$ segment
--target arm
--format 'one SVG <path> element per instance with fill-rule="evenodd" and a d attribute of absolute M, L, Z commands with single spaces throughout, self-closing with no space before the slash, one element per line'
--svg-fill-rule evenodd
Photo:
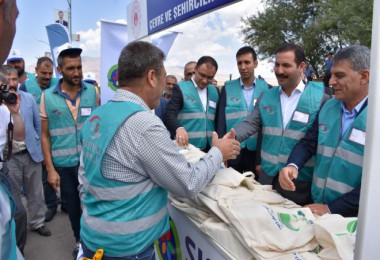
<path fill-rule="evenodd" d="M 25 129 L 23 121 L 20 112 L 21 96 L 19 93 L 15 93 L 17 96 L 17 102 L 14 104 L 9 104 L 5 102 L 3 103 L 7 106 L 12 118 L 13 124 L 13 136 L 14 140 L 19 141 L 24 141 L 25 139 Z"/>
<path fill-rule="evenodd" d="M 139 145 L 139 149 L 136 155 L 136 159 L 143 168 L 145 173 L 158 185 L 180 196 L 193 197 L 203 190 L 206 185 L 210 182 L 219 169 L 223 159 L 229 159 L 235 157 L 240 149 L 240 145 L 236 140 L 226 139 L 218 139 L 216 133 L 214 133 L 213 140 L 213 148 L 210 149 L 209 153 L 205 154 L 197 164 L 188 163 L 183 155 L 179 153 L 178 149 L 170 138 L 162 124 L 150 126 L 142 135 L 142 139 L 138 141 Z"/>
<path fill-rule="evenodd" d="M 49 183 L 53 188 L 56 191 L 59 186 L 60 188 L 60 178 L 57 172 L 56 171 L 52 161 L 51 148 L 51 143 L 49 129 L 49 121 L 47 117 L 45 108 L 44 99 L 44 94 L 42 94 L 41 99 L 40 107 L 41 123 L 41 142 L 42 150 L 44 158 L 44 163 L 46 167 L 47 171 L 48 174 L 47 179 Z"/>
<path fill-rule="evenodd" d="M 174 86 L 172 92 L 172 96 L 167 106 L 166 111 L 164 117 L 164 122 L 166 126 L 170 133 L 170 135 L 173 140 L 176 135 L 176 132 L 179 127 L 182 127 L 177 118 L 178 113 L 183 107 L 184 102 L 182 93 L 179 87 L 178 86 Z"/>
<path fill-rule="evenodd" d="M 217 109 L 217 118 L 216 131 L 219 137 L 226 135 L 226 120 L 225 115 L 226 99 L 226 95 L 225 86 L 224 86 L 221 91 L 221 92 Z"/>
<path fill-rule="evenodd" d="M 361 185 L 360 185 L 350 192 L 347 193 L 327 204 L 327 205 L 329 209 L 332 214 L 339 214 L 345 217 L 357 217 L 358 214 L 360 197 Z"/>
<path fill-rule="evenodd" d="M 261 130 L 262 125 L 261 114 L 260 116 L 259 106 L 262 95 L 259 98 L 256 103 L 255 108 L 248 116 L 245 120 L 241 122 L 236 126 L 235 127 L 236 135 L 236 139 L 240 142 L 244 141 L 245 140 L 249 137 L 255 134 L 259 131 Z"/>

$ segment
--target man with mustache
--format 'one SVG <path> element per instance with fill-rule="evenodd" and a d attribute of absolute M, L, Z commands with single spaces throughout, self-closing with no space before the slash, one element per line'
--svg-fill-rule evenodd
<path fill-rule="evenodd" d="M 316 159 L 312 187 L 313 204 L 306 205 L 317 215 L 322 215 L 328 213 L 339 214 L 345 217 L 354 217 L 358 215 L 365 143 L 366 127 L 367 106 L 370 72 L 370 50 L 364 46 L 350 46 L 339 51 L 334 57 L 332 61 L 331 77 L 329 83 L 334 89 L 335 97 L 327 102 L 321 110 L 312 127 L 305 136 L 294 148 L 288 159 L 288 167 L 283 168 L 280 173 L 279 180 L 282 188 L 291 191 L 297 190 L 293 183 L 295 179 L 301 178 L 303 165 L 312 155 L 316 155 Z"/>
<path fill-rule="evenodd" d="M 62 76 L 58 83 L 54 88 L 50 88 L 42 93 L 40 107 L 40 111 L 42 126 L 42 133 L 41 137 L 43 154 L 47 172 L 47 180 L 55 191 L 60 186 L 62 195 L 66 198 L 69 217 L 76 242 L 73 254 L 75 258 L 79 248 L 81 207 L 77 188 L 79 184 L 78 179 L 79 156 L 82 149 L 80 141 L 80 131 L 84 122 L 91 114 L 98 104 L 98 93 L 93 85 L 83 83 L 82 65 L 80 55 L 83 49 L 77 48 L 71 48 L 68 43 L 58 48 L 59 52 L 57 61 L 58 65 L 57 69 Z"/>
<path fill-rule="evenodd" d="M 37 64 L 35 69 L 37 76 L 36 78 L 30 79 L 21 84 L 19 88 L 22 91 L 32 94 L 38 106 L 40 105 L 41 96 L 44 91 L 49 88 L 56 86 L 59 78 L 53 78 L 53 64 L 52 60 L 48 57 L 41 57 L 37 60 Z M 45 166 L 43 164 L 42 169 L 42 179 L 44 191 L 45 201 L 46 205 L 48 209 L 45 216 L 45 221 L 48 222 L 52 220 L 56 213 L 57 209 L 57 197 L 55 191 L 47 181 L 47 174 Z"/>
<path fill-rule="evenodd" d="M 247 118 L 235 127 L 236 135 L 236 139 L 241 142 L 261 130 L 263 134 L 261 152 L 261 172 L 259 178 L 260 183 L 266 185 L 273 185 L 273 189 L 277 190 L 281 195 L 291 200 L 300 205 L 304 205 L 311 202 L 310 188 L 312 179 L 313 161 L 308 161 L 302 172 L 302 177 L 297 179 L 294 184 L 297 186 L 296 192 L 290 192 L 282 189 L 279 184 L 278 179 L 278 173 L 285 166 L 288 157 L 294 146 L 305 134 L 307 130 L 311 127 L 320 108 L 329 97 L 324 94 L 323 85 L 319 83 L 309 82 L 306 86 L 302 79 L 305 63 L 305 53 L 301 46 L 290 43 L 284 43 L 276 52 L 276 57 L 274 71 L 278 81 L 279 86 L 268 90 L 263 93 L 256 103 L 255 108 Z M 231 131 L 224 136 L 228 138 L 234 137 Z"/>
<path fill-rule="evenodd" d="M 19 112 L 22 122 L 21 128 L 23 128 L 24 136 L 20 140 L 12 139 L 12 155 L 9 161 L 4 162 L 4 166 L 8 171 L 7 175 L 16 185 L 18 199 L 21 199 L 21 191 L 23 185 L 27 193 L 27 204 L 28 222 L 31 229 L 43 236 L 50 236 L 51 232 L 44 226 L 45 217 L 44 198 L 42 190 L 42 172 L 41 163 L 43 158 L 39 136 L 41 132 L 41 124 L 38 107 L 32 95 L 21 91 L 17 91 L 18 85 L 17 70 L 7 65 L 2 65 L 0 71 L 8 78 L 8 87 L 9 93 L 14 93 L 20 96 L 20 103 Z M 26 222 L 22 222 L 16 221 L 16 236 L 19 243 L 19 247 L 22 253 L 26 239 Z M 26 209 L 20 209 L 22 213 Z"/>
<path fill-rule="evenodd" d="M 18 81 L 19 85 L 23 83 L 27 80 L 35 78 L 35 76 L 33 73 L 27 72 L 25 70 L 25 62 L 20 53 L 18 50 L 13 50 L 11 53 L 11 54 L 7 60 L 7 65 L 12 67 L 16 69 L 18 73 Z"/>

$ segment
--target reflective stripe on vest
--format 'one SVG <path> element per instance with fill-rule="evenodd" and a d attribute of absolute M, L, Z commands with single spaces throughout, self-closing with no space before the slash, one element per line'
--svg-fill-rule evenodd
<path fill-rule="evenodd" d="M 313 178 L 312 191 L 312 196 L 315 203 L 328 203 L 338 198 L 344 194 L 353 190 L 361 184 L 362 170 L 364 149 L 364 145 L 355 142 L 350 139 L 353 129 L 364 132 L 366 131 L 366 108 L 358 115 L 346 132 L 342 138 L 340 133 L 341 129 L 341 120 L 336 119 L 338 114 L 340 119 L 342 115 L 341 105 L 341 101 L 334 99 L 330 99 L 320 111 L 319 120 L 318 145 L 316 159 L 316 164 Z"/>
<path fill-rule="evenodd" d="M 45 95 L 45 106 L 47 115 L 49 122 L 49 130 L 51 142 L 51 150 L 53 163 L 55 167 L 70 167 L 78 165 L 79 161 L 79 155 L 81 151 L 80 137 L 79 132 L 88 116 L 82 116 L 81 114 L 82 108 L 91 108 L 91 111 L 94 111 L 96 107 L 96 95 L 94 86 L 90 85 L 82 85 L 80 102 L 78 110 L 77 122 L 75 122 L 64 98 L 59 95 L 55 90 L 57 88 L 50 88 L 44 91 Z M 57 87 L 59 87 L 60 82 L 58 82 Z"/>
<path fill-rule="evenodd" d="M 169 218 L 167 208 L 167 191 L 158 186 L 149 178 L 141 182 L 136 183 L 119 181 L 104 177 L 101 171 L 104 156 L 116 133 L 131 115 L 145 110 L 133 102 L 111 101 L 95 110 L 90 119 L 86 121 L 82 129 L 83 155 L 83 163 L 85 174 L 83 185 L 84 194 L 83 203 L 84 207 L 81 222 L 81 238 L 88 247 L 94 251 L 98 248 L 103 248 L 108 256 L 126 256 L 139 253 L 169 230 Z M 117 116 L 112 112 L 118 111 Z"/>
<path fill-rule="evenodd" d="M 212 135 L 209 135 L 208 132 L 215 131 L 215 119 L 216 107 L 210 106 L 211 101 L 216 104 L 218 103 L 218 93 L 215 87 L 211 85 L 207 86 L 208 101 L 206 106 L 207 111 L 205 113 L 201 100 L 197 91 L 192 82 L 193 81 L 187 81 L 185 82 L 181 82 L 178 84 L 183 96 L 183 101 L 184 101 L 182 109 L 178 112 L 177 118 L 179 122 L 186 130 L 188 134 L 189 138 L 189 142 L 195 146 L 200 149 L 204 149 L 208 144 L 211 146 Z M 200 132 L 204 132 L 203 134 Z"/>
<path fill-rule="evenodd" d="M 247 118 L 247 117 L 254 109 L 255 101 L 259 98 L 262 93 L 268 89 L 268 84 L 263 80 L 256 78 L 252 98 L 247 105 L 247 103 L 244 96 L 241 84 L 240 79 L 233 80 L 225 82 L 226 102 L 225 112 L 226 124 L 226 131 L 229 131 L 239 123 Z M 256 133 L 244 141 L 240 143 L 241 148 L 246 148 L 251 151 L 255 151 L 257 146 L 257 138 L 258 134 Z"/>
<path fill-rule="evenodd" d="M 324 91 L 322 84 L 310 82 L 302 93 L 295 110 L 308 115 L 309 119 L 308 122 L 304 122 L 295 121 L 292 117 L 287 126 L 283 129 L 279 87 L 273 88 L 265 92 L 262 96 L 259 107 L 263 126 L 262 129 L 263 134 L 262 149 L 262 170 L 268 175 L 274 177 L 286 165 L 288 157 L 296 144 L 304 137 L 306 132 L 312 125 L 319 110 L 322 100 Z M 300 171 L 298 176 L 298 180 L 311 182 L 314 163 L 313 156 Z"/>

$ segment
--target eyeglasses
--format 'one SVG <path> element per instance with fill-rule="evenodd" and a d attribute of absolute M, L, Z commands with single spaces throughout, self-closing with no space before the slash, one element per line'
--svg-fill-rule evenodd
<path fill-rule="evenodd" d="M 195 74 L 195 70 L 194 72 L 190 72 L 186 73 L 186 76 L 191 76 Z"/>

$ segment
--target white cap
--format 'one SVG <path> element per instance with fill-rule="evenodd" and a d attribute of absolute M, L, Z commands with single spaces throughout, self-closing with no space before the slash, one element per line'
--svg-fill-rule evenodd
<path fill-rule="evenodd" d="M 84 74 L 84 78 L 83 81 L 85 82 L 92 83 L 96 82 L 96 80 L 95 73 L 93 72 L 88 72 Z"/>
<path fill-rule="evenodd" d="M 23 60 L 22 55 L 21 57 L 21 53 L 20 51 L 15 49 L 16 50 L 12 50 L 11 53 L 8 58 L 7 61 L 8 62 L 19 60 Z"/>
<path fill-rule="evenodd" d="M 75 48 L 69 43 L 64 43 L 64 44 L 55 48 L 54 49 L 54 55 L 57 59 L 59 55 L 66 55 L 75 54 L 80 55 L 82 51 L 82 49 L 80 48 Z"/>

